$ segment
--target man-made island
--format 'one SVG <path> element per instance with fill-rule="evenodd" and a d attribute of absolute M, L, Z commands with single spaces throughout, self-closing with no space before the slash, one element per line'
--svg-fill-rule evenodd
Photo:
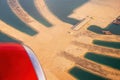
<path fill-rule="evenodd" d="M 74 4 L 70 6 L 65 6 L 72 9 L 71 14 L 68 15 L 68 14 L 64 12 L 58 13 L 60 14 L 53 12 L 55 11 L 50 8 L 54 8 L 58 10 L 58 11 L 62 11 L 61 6 L 51 4 L 48 0 L 33 0 L 34 4 L 34 5 L 31 6 L 37 7 L 36 8 L 42 17 L 50 23 L 53 25 L 50 27 L 48 27 L 42 24 L 42 22 L 38 21 L 26 11 L 22 5 L 20 5 L 19 0 L 5 0 L 9 6 L 8 6 L 14 15 L 23 23 L 37 32 L 36 34 L 31 36 L 16 29 L 9 23 L 9 24 L 3 20 L 4 16 L 8 16 L 6 14 L 2 17 L 0 13 L 0 41 L 2 42 L 6 41 L 5 35 L 6 36 L 10 38 L 21 42 L 30 47 L 35 53 L 35 54 L 39 60 L 44 70 L 47 80 L 101 80 L 119 80 L 120 78 L 120 66 L 119 68 L 120 62 L 119 64 L 120 58 L 120 45 L 116 43 L 119 43 L 120 43 L 120 26 L 118 17 L 120 16 L 120 4 L 119 6 L 120 1 L 118 0 L 77 0 L 73 1 Z M 64 0 L 61 0 L 60 2 L 56 0 L 55 3 L 63 3 L 63 7 L 64 6 L 69 4 Z M 78 23 L 74 25 L 71 23 L 67 22 L 67 20 L 72 20 L 79 21 Z M 107 34 L 102 31 L 107 31 L 111 32 L 111 35 Z M 60 18 L 58 15 L 62 15 L 62 14 L 67 17 Z M 4 4 L 6 2 L 2 0 L 0 4 Z M 73 8 L 76 3 L 77 7 Z M 111 48 L 112 43 L 115 43 Z M 77 5 L 79 1 L 80 5 Z M 13 24 L 17 25 L 16 23 Z M 11 39 L 10 42 L 12 42 Z"/>

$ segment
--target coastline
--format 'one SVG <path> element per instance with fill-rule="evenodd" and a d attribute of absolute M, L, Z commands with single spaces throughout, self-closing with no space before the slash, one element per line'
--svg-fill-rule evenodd
<path fill-rule="evenodd" d="M 8 2 L 9 5 L 11 9 L 15 14 L 15 16 L 16 14 L 18 18 L 22 20 L 20 21 L 22 21 L 27 25 L 28 25 L 32 28 L 38 31 L 39 33 L 39 31 L 44 32 L 44 30 L 48 29 L 43 25 L 31 17 L 27 12 L 23 10 L 18 1 L 19 0 L 15 0 L 13 1 L 13 4 L 16 6 L 11 6 L 13 5 Z M 14 2 L 14 1 L 17 2 L 15 4 Z"/>
<path fill-rule="evenodd" d="M 76 65 L 82 69 L 87 70 L 87 71 L 97 75 L 109 78 L 113 80 L 119 80 L 120 76 L 120 74 L 119 70 L 114 69 L 108 66 L 102 65 L 93 61 L 88 60 L 84 58 L 84 56 L 88 51 L 95 52 L 98 54 L 105 55 L 117 58 L 120 58 L 120 50 L 109 48 L 97 46 L 96 46 L 91 42 L 95 39 L 109 41 L 118 41 L 119 43 L 120 39 L 119 36 L 113 35 L 103 35 L 97 34 L 87 30 L 88 27 L 93 24 L 101 26 L 103 28 L 110 23 L 115 17 L 119 15 L 119 10 L 117 11 L 112 8 L 106 8 L 105 5 L 100 6 L 94 5 L 92 4 L 94 3 L 89 2 L 82 6 L 77 8 L 78 9 L 74 10 L 74 14 L 71 14 L 70 17 L 79 18 L 79 19 L 88 16 L 88 15 L 94 17 L 94 19 L 86 24 L 85 26 L 81 27 L 78 31 L 74 31 L 70 28 L 73 26 L 60 20 L 50 12 L 49 11 L 46 5 L 44 0 L 41 0 L 41 4 L 39 0 L 35 0 L 35 3 L 36 7 L 41 13 L 50 23 L 54 24 L 52 28 L 48 28 L 41 24 L 30 16 L 22 7 L 18 2 L 18 0 L 13 0 L 16 1 L 16 6 L 12 7 L 14 6 L 9 5 L 14 13 L 20 18 L 23 22 L 39 32 L 38 34 L 34 36 L 30 36 L 19 31 L 13 28 L 9 25 L 0 20 L 0 31 L 16 39 L 21 41 L 33 49 L 38 59 L 41 63 L 45 72 L 46 76 L 48 80 L 77 80 L 67 72 L 69 70 Z M 18 9 L 24 13 L 21 14 L 16 11 L 16 7 L 20 7 Z M 61 56 L 61 54 L 66 53 L 64 52 L 68 53 Z M 110 1 L 110 5 L 114 5 L 111 2 Z M 108 13 L 114 11 L 113 13 L 108 14 Z M 30 19 L 28 21 L 24 20 L 26 19 Z M 88 62 L 88 65 L 84 64 Z M 80 61 L 77 60 L 82 60 L 80 64 Z M 26 16 L 26 18 L 21 16 Z M 107 14 L 104 13 L 107 12 Z M 115 7 L 115 2 L 114 4 Z M 45 15 L 50 15 L 48 16 Z M 117 53 L 115 54 L 112 53 Z M 95 66 L 92 65 L 94 64 Z"/>
<path fill-rule="evenodd" d="M 48 8 L 45 2 L 45 0 L 35 0 L 34 3 L 37 9 L 41 14 L 41 15 L 45 16 L 43 17 L 45 18 L 51 23 L 54 25 L 58 25 L 61 24 L 61 26 L 64 22 L 57 18 L 58 17 L 54 15 Z M 48 17 L 48 15 L 49 15 L 49 16 Z"/>

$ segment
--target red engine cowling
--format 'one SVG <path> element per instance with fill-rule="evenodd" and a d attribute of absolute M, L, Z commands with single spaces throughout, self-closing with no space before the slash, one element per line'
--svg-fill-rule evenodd
<path fill-rule="evenodd" d="M 41 67 L 38 60 L 37 59 L 31 49 L 24 45 L 16 43 L 0 43 L 0 80 L 45 80 L 45 79 L 42 68 Z"/>

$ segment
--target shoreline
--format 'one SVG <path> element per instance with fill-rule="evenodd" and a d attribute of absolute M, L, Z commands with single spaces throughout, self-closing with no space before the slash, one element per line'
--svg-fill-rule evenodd
<path fill-rule="evenodd" d="M 11 9 L 17 17 L 27 25 L 35 30 L 39 32 L 39 31 L 42 32 L 48 29 L 46 28 L 48 27 L 46 27 L 31 17 L 27 12 L 23 10 L 18 1 L 19 0 L 15 0 L 13 1 L 13 4 L 17 5 L 15 6 L 11 6 L 13 5 L 8 2 L 9 5 Z M 14 1 L 17 2 L 15 4 L 14 2 Z M 27 18 L 28 21 L 26 21 Z M 21 13 L 22 13 L 22 14 L 21 15 Z M 23 17 L 24 16 L 26 17 Z"/>
<path fill-rule="evenodd" d="M 38 59 L 41 63 L 45 73 L 48 80 L 72 80 L 76 80 L 73 76 L 68 73 L 68 69 L 69 70 L 76 65 L 82 69 L 87 70 L 87 71 L 97 75 L 109 78 L 113 80 L 119 80 L 120 76 L 120 71 L 110 67 L 111 66 L 102 65 L 93 61 L 88 60 L 84 58 L 85 53 L 91 51 L 91 52 L 95 52 L 98 54 L 105 55 L 117 58 L 120 58 L 120 55 L 118 54 L 117 53 L 120 53 L 120 50 L 116 50 L 116 49 L 98 46 L 96 46 L 91 42 L 95 39 L 110 41 L 118 41 L 119 43 L 120 39 L 119 36 L 113 35 L 100 35 L 87 30 L 87 27 L 94 24 L 103 25 L 100 27 L 105 27 L 110 22 L 114 19 L 114 17 L 118 15 L 118 12 L 119 10 L 113 13 L 109 14 L 105 14 L 102 12 L 106 12 L 107 9 L 108 13 L 115 10 L 112 9 L 110 8 L 104 8 L 104 6 L 97 6 L 90 3 L 92 2 L 89 2 L 82 6 L 74 10 L 74 14 L 71 15 L 71 17 L 77 17 L 79 18 L 84 17 L 89 14 L 89 16 L 91 16 L 90 14 L 95 15 L 95 19 L 94 19 L 86 24 L 83 28 L 82 26 L 78 31 L 74 31 L 70 28 L 72 27 L 71 25 L 61 21 L 58 19 L 48 10 L 46 5 L 45 4 L 44 0 L 42 0 L 42 2 L 38 4 L 39 1 L 40 0 L 36 0 L 35 4 L 37 8 L 41 11 L 43 10 L 42 14 L 45 13 L 43 16 L 49 21 L 54 24 L 53 27 L 49 28 L 46 27 L 38 22 L 29 15 L 22 7 L 19 3 L 18 0 L 12 0 L 17 2 L 16 3 L 14 7 L 9 4 L 12 10 L 23 22 L 39 32 L 38 34 L 34 36 L 30 36 L 19 31 L 13 28 L 9 25 L 5 24 L 4 22 L 0 20 L 0 31 L 16 39 L 24 42 L 24 44 L 25 44 L 32 48 L 36 55 Z M 19 10 L 23 12 L 22 15 L 16 11 L 16 7 L 19 7 Z M 27 16 L 26 17 L 30 19 L 30 22 L 25 20 L 24 21 L 25 17 L 20 17 L 23 15 Z M 45 7 L 45 9 L 41 9 L 43 8 L 44 5 Z M 50 16 L 46 16 L 47 15 L 51 15 Z M 113 5 L 112 3 L 109 4 Z M 41 4 L 43 5 L 39 5 L 39 4 Z M 117 54 L 113 54 L 113 53 L 115 53 Z M 96 11 L 93 10 L 98 10 Z M 110 38 L 109 40 L 107 39 Z M 106 74 L 104 75 L 101 74 Z M 31 21 L 32 19 L 32 23 Z M 94 67 L 93 65 L 94 63 Z"/>
<path fill-rule="evenodd" d="M 57 18 L 58 17 L 54 15 L 48 8 L 45 2 L 45 0 L 35 0 L 34 3 L 36 7 L 39 12 L 39 14 L 40 12 L 43 17 L 44 15 L 44 18 L 54 25 L 57 25 L 65 23 L 64 22 Z M 49 16 L 48 17 L 48 15 L 49 15 Z M 55 22 L 54 23 L 54 21 L 55 21 Z"/>

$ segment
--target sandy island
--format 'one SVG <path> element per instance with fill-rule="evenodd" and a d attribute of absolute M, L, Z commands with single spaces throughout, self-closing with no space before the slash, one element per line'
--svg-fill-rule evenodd
<path fill-rule="evenodd" d="M 87 16 L 91 16 L 95 19 L 93 19 L 81 28 L 79 30 L 75 31 L 71 29 L 72 25 L 65 23 L 61 21 L 49 11 L 43 0 L 35 0 L 35 4 L 37 8 L 47 20 L 53 24 L 53 28 L 48 28 L 38 22 L 30 16 L 27 12 L 23 10 L 21 6 L 18 2 L 18 0 L 8 0 L 8 3 L 13 12 L 25 23 L 34 29 L 40 32 L 40 33 L 34 36 L 29 36 L 13 28 L 2 21 L 0 21 L 0 31 L 16 39 L 21 41 L 25 44 L 31 47 L 35 53 L 43 67 L 47 80 L 77 80 L 67 72 L 72 68 L 72 67 L 77 66 L 81 68 L 90 72 L 109 79 L 114 80 L 119 80 L 120 78 L 120 71 L 104 65 L 99 64 L 95 62 L 85 59 L 84 56 L 86 52 L 91 51 L 114 57 L 119 57 L 120 59 L 120 50 L 111 48 L 102 47 L 93 45 L 92 42 L 94 39 L 98 39 L 107 41 L 120 41 L 120 40 L 119 36 L 113 35 L 102 35 L 96 34 L 87 30 L 87 27 L 91 25 L 96 25 L 100 26 L 105 27 L 110 23 L 118 16 L 119 16 L 120 9 L 119 0 L 91 0 L 82 6 L 75 9 L 73 14 L 69 15 L 69 17 L 79 19 L 83 18 Z M 11 6 L 14 4 L 16 6 Z M 112 54 L 115 52 L 117 54 Z M 37 2 L 42 2 L 40 3 Z M 45 8 L 42 7 L 44 6 Z"/>

